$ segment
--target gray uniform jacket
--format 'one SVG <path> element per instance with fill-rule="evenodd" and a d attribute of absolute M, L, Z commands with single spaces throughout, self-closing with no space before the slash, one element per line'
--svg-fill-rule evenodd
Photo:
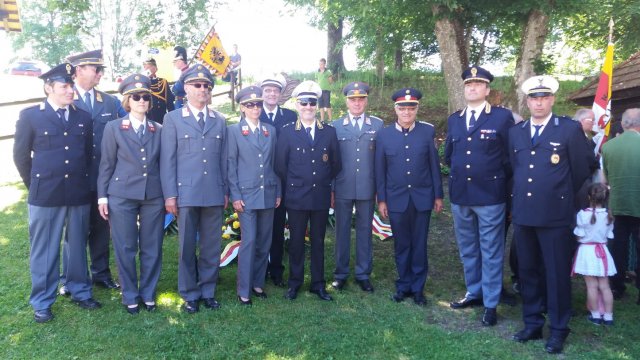
<path fill-rule="evenodd" d="M 376 132 L 380 130 L 384 125 L 382 120 L 376 117 L 367 115 L 365 112 L 362 124 L 362 129 L 354 128 L 348 115 L 343 118 L 335 120 L 332 125 L 336 130 L 342 161 L 342 170 L 337 176 L 334 183 L 334 189 L 336 198 L 342 199 L 361 200 L 370 200 L 374 199 L 376 188 L 375 184 L 374 169 L 375 146 Z"/>
<path fill-rule="evenodd" d="M 195 116 L 187 106 L 165 114 L 161 139 L 162 143 L 160 166 L 163 194 L 165 199 L 177 197 L 178 207 L 192 206 L 197 207 L 223 206 L 228 189 L 226 184 L 227 172 L 227 165 L 226 146 L 227 136 L 225 119 L 222 114 L 211 109 L 205 108 L 205 125 L 203 131 L 199 126 Z"/>
<path fill-rule="evenodd" d="M 147 125 L 141 140 L 139 139 L 127 115 L 121 119 L 110 122 L 106 125 L 102 141 L 102 152 L 98 180 L 98 197 L 102 198 L 111 195 L 127 199 L 142 200 L 158 198 L 162 196 L 159 165 L 161 132 L 161 125 L 147 119 Z"/>
<path fill-rule="evenodd" d="M 243 117 L 238 124 L 230 125 L 228 129 L 228 179 L 231 201 L 243 200 L 247 209 L 266 209 L 275 207 L 276 198 L 281 196 L 281 183 L 274 171 L 274 161 L 276 141 L 275 127 L 263 122 L 259 123 L 260 128 L 257 134 L 252 133 L 246 121 Z"/>

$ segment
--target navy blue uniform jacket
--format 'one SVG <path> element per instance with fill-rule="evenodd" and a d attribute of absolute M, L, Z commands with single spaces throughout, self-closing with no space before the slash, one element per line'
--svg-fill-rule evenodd
<path fill-rule="evenodd" d="M 406 211 L 410 198 L 418 211 L 427 211 L 432 209 L 436 198 L 443 198 L 443 191 L 438 154 L 434 143 L 435 131 L 431 124 L 416 122 L 413 129 L 406 134 L 396 129 L 395 124 L 386 127 L 377 132 L 375 158 L 375 173 L 378 202 L 385 201 L 389 211 L 401 212 Z"/>
<path fill-rule="evenodd" d="M 511 110 L 492 106 L 488 104 L 478 117 L 476 124 L 471 130 L 467 132 L 465 110 L 451 114 L 448 119 L 448 130 L 445 148 L 445 163 L 450 166 L 449 185 L 449 194 L 451 203 L 466 206 L 481 206 L 505 203 L 507 199 L 507 181 L 510 175 L 508 144 L 508 133 L 514 122 Z"/>
<path fill-rule="evenodd" d="M 575 194 L 590 176 L 594 159 L 594 155 L 584 138 L 580 123 L 567 118 L 553 114 L 534 146 L 531 142 L 530 120 L 511 128 L 509 134 L 509 143 L 510 159 L 513 172 L 512 207 L 512 222 L 517 225 L 543 227 L 552 227 L 569 226 L 574 223 L 577 210 L 574 201 Z"/>
<path fill-rule="evenodd" d="M 341 161 L 339 148 L 335 130 L 332 126 L 316 121 L 314 142 L 310 143 L 307 133 L 299 120 L 294 123 L 284 126 L 281 130 L 277 140 L 275 163 L 275 172 L 285 183 L 283 190 L 286 208 L 297 210 L 326 210 L 330 208 L 331 185 L 334 178 L 341 171 Z"/>
<path fill-rule="evenodd" d="M 85 205 L 91 202 L 89 192 L 90 186 L 89 173 L 92 150 L 92 120 L 88 113 L 69 104 L 68 122 L 64 122 L 46 101 L 38 105 L 32 106 L 21 111 L 16 127 L 14 147 L 14 162 L 25 185 L 29 189 L 28 204 L 44 207 L 51 207 Z"/>

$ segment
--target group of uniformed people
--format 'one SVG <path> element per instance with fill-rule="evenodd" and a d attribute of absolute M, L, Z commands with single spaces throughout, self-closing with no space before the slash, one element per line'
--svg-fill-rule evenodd
<path fill-rule="evenodd" d="M 304 281 L 304 246 L 308 223 L 311 248 L 311 292 L 323 300 L 333 300 L 326 290 L 324 274 L 324 241 L 329 207 L 336 210 L 335 266 L 331 287 L 342 291 L 350 274 L 351 221 L 355 212 L 355 279 L 362 291 L 374 292 L 370 278 L 373 266 L 371 223 L 375 206 L 383 217 L 391 221 L 398 278 L 392 300 L 399 302 L 410 296 L 417 305 L 425 305 L 424 288 L 428 272 L 427 240 L 431 211 L 441 212 L 444 197 L 433 125 L 416 121 L 421 92 L 407 87 L 392 94 L 397 121 L 385 128 L 382 120 L 366 112 L 369 85 L 352 81 L 343 89 L 348 113 L 329 125 L 315 119 L 321 88 L 314 81 L 303 81 L 293 92 L 297 114 L 277 105 L 285 82 L 281 74 L 267 78 L 258 86 L 245 87 L 235 96 L 241 111 L 240 122 L 227 127 L 224 115 L 208 107 L 214 82 L 211 73 L 199 64 L 183 70 L 179 81 L 185 92 L 185 106 L 164 114 L 162 125 L 151 117 L 155 92 L 153 77 L 133 73 L 119 84 L 123 102 L 95 89 L 104 67 L 100 50 L 75 56 L 41 76 L 47 97 L 42 104 L 22 110 L 16 129 L 14 160 L 28 190 L 32 291 L 30 299 L 36 322 L 50 321 L 59 279 L 59 240 L 64 232 L 62 292 L 81 307 L 91 309 L 101 307 L 92 297 L 91 281 L 109 288 L 119 288 L 108 268 L 108 241 L 110 224 L 122 290 L 122 303 L 130 314 L 155 310 L 155 291 L 161 268 L 164 211 L 177 215 L 179 231 L 178 288 L 185 312 L 196 313 L 201 305 L 213 309 L 221 307 L 215 296 L 218 273 L 223 213 L 230 201 L 240 218 L 242 240 L 239 252 L 237 291 L 239 304 L 250 305 L 252 296 L 266 299 L 265 280 L 269 278 L 278 286 L 284 286 L 283 244 L 285 217 L 290 228 L 288 289 L 284 297 L 294 301 Z M 449 192 L 467 290 L 464 299 L 450 303 L 455 309 L 484 304 L 483 326 L 496 325 L 496 308 L 502 288 L 505 219 L 509 197 L 519 264 L 525 328 L 513 336 L 517 342 L 541 338 L 544 310 L 548 311 L 551 332 L 545 348 L 550 352 L 560 352 L 567 334 L 570 311 L 570 228 L 575 214 L 574 195 L 593 170 L 594 157 L 578 124 L 551 112 L 558 83 L 549 76 L 535 76 L 522 84 L 532 118 L 515 127 L 511 111 L 487 104 L 492 74 L 474 65 L 462 73 L 467 107 L 449 117 L 444 159 L 451 168 Z M 107 249 L 92 245 L 92 233 L 101 234 Z M 88 274 L 85 246 L 89 243 L 91 251 L 91 279 Z M 146 61 L 151 76 L 155 62 Z"/>

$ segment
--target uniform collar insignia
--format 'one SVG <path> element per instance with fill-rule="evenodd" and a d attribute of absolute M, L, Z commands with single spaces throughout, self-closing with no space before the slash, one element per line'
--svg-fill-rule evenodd
<path fill-rule="evenodd" d="M 120 127 L 122 131 L 123 130 L 128 130 L 131 126 L 131 121 L 128 119 L 123 119 Z"/>
<path fill-rule="evenodd" d="M 43 103 L 40 103 L 39 109 L 42 111 L 44 111 L 46 106 L 45 102 L 41 102 Z"/>
<path fill-rule="evenodd" d="M 150 121 L 146 121 L 147 123 L 147 127 L 149 131 L 153 133 L 154 131 L 155 133 L 156 129 L 154 125 Z"/>
<path fill-rule="evenodd" d="M 188 106 L 184 106 L 182 109 L 182 115 L 183 117 L 187 117 L 191 114 L 190 113 Z"/>
<path fill-rule="evenodd" d="M 365 124 L 370 125 L 371 125 L 371 121 L 369 117 L 365 117 Z"/>
<path fill-rule="evenodd" d="M 347 114 L 343 120 L 343 126 L 346 126 L 350 124 L 349 117 Z"/>
<path fill-rule="evenodd" d="M 101 93 L 94 89 L 95 96 L 95 100 L 98 102 L 103 102 L 102 96 Z"/>

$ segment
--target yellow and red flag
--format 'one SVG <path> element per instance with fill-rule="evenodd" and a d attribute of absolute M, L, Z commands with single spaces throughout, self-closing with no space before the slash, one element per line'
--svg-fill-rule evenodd
<path fill-rule="evenodd" d="M 213 26 L 202 42 L 196 53 L 195 58 L 199 60 L 201 63 L 218 76 L 224 76 L 230 61 L 229 57 L 223 47 L 220 39 L 218 35 L 215 31 L 215 26 Z"/>
<path fill-rule="evenodd" d="M 600 152 L 602 145 L 608 138 L 610 126 L 613 68 L 613 56 L 614 46 L 610 34 L 610 39 L 606 51 L 605 58 L 596 92 L 592 109 L 595 115 L 593 131 L 597 133 L 596 137 L 597 141 L 595 151 L 596 155 Z M 613 26 L 613 22 L 611 19 L 610 26 L 611 31 Z"/>

